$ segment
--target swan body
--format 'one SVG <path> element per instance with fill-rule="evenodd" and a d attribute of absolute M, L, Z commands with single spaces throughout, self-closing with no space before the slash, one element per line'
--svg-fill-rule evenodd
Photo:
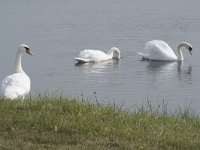
<path fill-rule="evenodd" d="M 115 58 L 120 59 L 120 50 L 118 48 L 114 47 L 112 48 L 106 53 L 102 51 L 98 50 L 86 49 L 80 52 L 78 57 L 74 58 L 80 63 L 96 62 L 99 62 L 109 60 L 113 58 L 113 57 L 117 57 Z"/>
<path fill-rule="evenodd" d="M 189 51 L 192 56 L 191 50 L 192 52 L 192 47 L 189 43 L 185 42 L 181 42 L 177 47 L 178 55 L 177 57 L 174 52 L 169 45 L 165 42 L 161 40 L 151 40 L 153 41 L 148 41 L 145 45 L 145 50 L 148 52 L 145 54 L 141 53 L 137 53 L 142 56 L 143 59 L 151 60 L 166 61 L 182 61 L 184 60 L 182 52 L 182 47 L 184 47 L 189 50 Z"/>
<path fill-rule="evenodd" d="M 22 55 L 26 53 L 30 55 L 32 55 L 32 53 L 30 49 L 27 45 L 23 44 L 21 44 L 18 49 L 16 56 L 15 67 L 15 73 L 6 77 L 2 80 L 1 87 L 1 96 L 5 97 L 3 98 L 13 99 L 11 100 L 16 99 L 21 98 L 19 99 L 24 99 L 26 95 L 30 92 L 30 86 L 31 82 L 29 77 L 28 76 L 23 70 L 21 64 L 21 59 Z"/>

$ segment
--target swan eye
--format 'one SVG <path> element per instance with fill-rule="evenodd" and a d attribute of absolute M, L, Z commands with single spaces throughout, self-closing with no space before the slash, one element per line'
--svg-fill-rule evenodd
<path fill-rule="evenodd" d="M 27 50 L 26 51 L 30 49 L 27 47 L 23 47 Z"/>

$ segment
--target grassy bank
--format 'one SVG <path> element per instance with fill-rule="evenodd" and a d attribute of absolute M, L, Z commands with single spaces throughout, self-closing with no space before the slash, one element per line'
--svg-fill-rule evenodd
<path fill-rule="evenodd" d="M 0 100 L 0 149 L 74 149 L 72 150 L 81 149 L 102 149 L 132 149 L 157 150 L 164 149 L 179 149 L 184 150 L 193 149 L 200 149 L 200 118 L 193 115 L 187 114 L 184 112 L 173 115 L 158 113 L 151 110 L 140 109 L 132 113 L 107 105 L 91 104 L 72 99 L 55 97 L 53 98 L 44 97 L 39 99 L 19 101 Z"/>

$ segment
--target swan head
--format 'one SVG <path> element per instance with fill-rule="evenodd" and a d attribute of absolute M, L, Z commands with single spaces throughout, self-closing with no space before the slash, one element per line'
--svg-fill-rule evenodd
<path fill-rule="evenodd" d="M 181 42 L 178 47 L 180 49 L 182 47 L 184 47 L 188 49 L 190 54 L 192 55 L 192 47 L 190 43 L 186 42 Z"/>
<path fill-rule="evenodd" d="M 192 56 L 192 47 L 189 47 L 189 52 Z"/>
<path fill-rule="evenodd" d="M 26 53 L 30 55 L 34 55 L 33 54 L 31 50 L 28 45 L 24 44 L 21 44 L 18 49 L 18 53 Z"/>
<path fill-rule="evenodd" d="M 113 57 L 119 59 L 120 59 L 121 55 L 120 57 L 120 51 L 117 47 L 113 47 L 112 46 L 111 51 L 113 51 Z"/>

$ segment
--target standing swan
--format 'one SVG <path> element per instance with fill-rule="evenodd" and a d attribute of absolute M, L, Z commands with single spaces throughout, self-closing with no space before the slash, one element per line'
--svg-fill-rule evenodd
<path fill-rule="evenodd" d="M 118 48 L 114 47 L 112 48 L 106 53 L 102 52 L 103 51 L 97 50 L 87 49 L 80 52 L 79 56 L 75 58 L 79 63 L 95 62 L 97 62 L 109 60 L 113 58 L 113 57 L 119 59 L 120 59 L 120 50 Z"/>
<path fill-rule="evenodd" d="M 181 42 L 177 47 L 178 55 L 177 57 L 174 52 L 169 45 L 165 42 L 161 40 L 151 40 L 153 41 L 148 41 L 145 45 L 145 50 L 148 52 L 145 54 L 141 53 L 137 53 L 143 57 L 143 59 L 153 60 L 164 61 L 182 61 L 184 60 L 182 52 L 182 47 L 184 47 L 188 49 L 190 54 L 192 55 L 191 50 L 192 52 L 192 47 L 189 43 L 185 42 Z"/>
<path fill-rule="evenodd" d="M 32 55 L 32 53 L 30 49 L 27 45 L 23 44 L 21 44 L 18 49 L 16 56 L 15 67 L 15 73 L 11 75 L 8 76 L 2 80 L 1 89 L 1 94 L 4 98 L 13 99 L 11 100 L 19 98 L 24 99 L 24 97 L 28 94 L 30 90 L 30 86 L 31 82 L 29 77 L 27 75 L 23 70 L 21 64 L 21 60 L 22 54 L 26 53 L 30 55 Z"/>

